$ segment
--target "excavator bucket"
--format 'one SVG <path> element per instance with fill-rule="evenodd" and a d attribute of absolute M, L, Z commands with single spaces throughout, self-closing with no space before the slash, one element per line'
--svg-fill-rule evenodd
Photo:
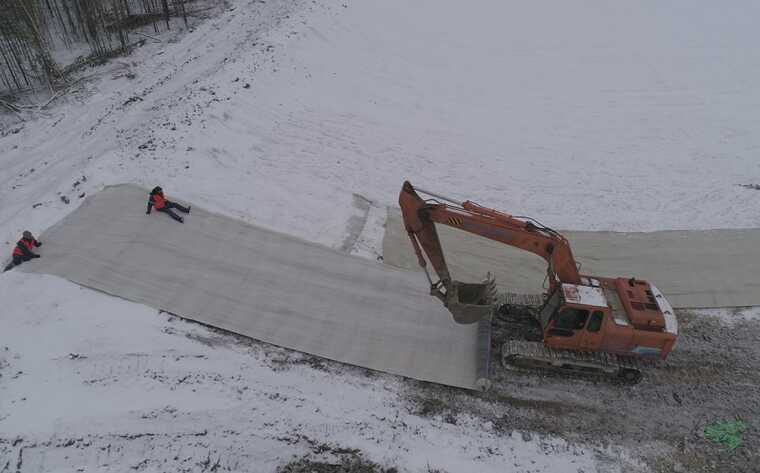
<path fill-rule="evenodd" d="M 482 283 L 465 283 L 458 281 L 452 281 L 452 285 L 451 289 L 447 295 L 446 306 L 451 313 L 456 323 L 463 324 L 471 324 L 479 321 L 492 315 L 495 309 L 496 301 L 496 292 L 495 281 L 489 275 L 488 279 Z"/>

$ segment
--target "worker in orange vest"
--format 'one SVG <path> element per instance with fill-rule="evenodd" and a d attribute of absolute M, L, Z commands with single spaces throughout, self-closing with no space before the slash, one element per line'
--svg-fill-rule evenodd
<path fill-rule="evenodd" d="M 23 235 L 14 248 L 12 255 L 12 262 L 5 267 L 4 272 L 8 271 L 14 267 L 32 259 L 39 258 L 40 254 L 36 254 L 31 250 L 34 248 L 39 247 L 43 244 L 36 240 L 29 230 L 23 232 Z"/>
<path fill-rule="evenodd" d="M 157 186 L 150 192 L 146 215 L 149 214 L 154 206 L 157 211 L 167 213 L 172 218 L 182 224 L 185 220 L 171 209 L 176 209 L 185 213 L 190 213 L 190 206 L 186 207 L 166 199 L 164 195 L 161 187 Z"/>

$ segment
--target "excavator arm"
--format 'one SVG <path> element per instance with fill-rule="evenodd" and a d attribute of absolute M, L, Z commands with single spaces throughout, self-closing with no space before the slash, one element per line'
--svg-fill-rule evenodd
<path fill-rule="evenodd" d="M 473 323 L 486 315 L 492 308 L 493 280 L 483 284 L 461 283 L 451 279 L 435 224 L 442 224 L 531 252 L 545 259 L 548 263 L 547 274 L 551 292 L 561 283 L 579 284 L 581 280 L 569 243 L 561 234 L 530 219 L 523 219 L 478 205 L 470 201 L 459 203 L 444 197 L 414 187 L 406 180 L 400 193 L 399 201 L 406 230 L 412 243 L 420 265 L 427 271 L 426 255 L 439 278 L 435 283 L 428 277 L 431 284 L 431 294 L 441 299 L 458 323 Z M 416 190 L 435 198 L 423 201 Z"/>

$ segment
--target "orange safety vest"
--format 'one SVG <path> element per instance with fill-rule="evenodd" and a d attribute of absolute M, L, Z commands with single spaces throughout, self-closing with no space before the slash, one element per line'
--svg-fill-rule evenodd
<path fill-rule="evenodd" d="M 166 200 L 163 195 L 164 194 L 153 194 L 152 196 L 153 204 L 157 211 L 158 210 L 163 209 L 166 205 Z"/>
<path fill-rule="evenodd" d="M 27 240 L 22 238 L 18 243 L 23 245 L 27 247 L 31 252 L 35 246 L 35 241 L 34 239 L 30 241 Z M 15 257 L 24 255 L 23 251 L 17 245 L 14 247 L 13 256 Z"/>

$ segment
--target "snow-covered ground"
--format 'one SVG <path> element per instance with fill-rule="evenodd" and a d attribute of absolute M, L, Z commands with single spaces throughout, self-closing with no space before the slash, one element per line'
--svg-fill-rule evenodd
<path fill-rule="evenodd" d="M 585 448 L 550 438 L 524 438 L 516 424 L 514 433 L 496 433 L 488 420 L 460 413 L 455 419 L 427 418 L 413 412 L 407 399 L 412 385 L 393 375 L 368 375 L 358 370 L 235 338 L 148 308 L 84 289 L 58 278 L 17 273 L 5 275 L 0 288 L 0 300 L 14 302 L 0 317 L 4 335 L 0 347 L 0 471 L 14 471 L 20 457 L 24 467 L 19 471 L 94 471 L 129 471 L 203 471 L 203 461 L 219 462 L 219 470 L 271 472 L 294 457 L 323 450 L 358 449 L 374 461 L 386 465 L 401 465 L 405 471 L 421 472 L 439 468 L 448 471 L 502 471 L 506 464 L 521 472 L 546 471 L 594 471 L 598 458 L 616 466 L 608 471 L 621 471 L 636 464 L 615 448 Z"/>
<path fill-rule="evenodd" d="M 205 23 L 177 41 L 146 46 L 102 69 L 101 79 L 88 84 L 89 93 L 70 99 L 37 121 L 0 140 L 2 239 L 9 242 L 24 227 L 45 228 L 67 211 L 58 193 L 74 198 L 107 183 L 131 181 L 150 186 L 160 181 L 167 191 L 211 208 L 326 244 L 339 242 L 354 192 L 383 204 L 394 204 L 403 179 L 464 199 L 469 198 L 513 213 L 533 215 L 557 228 L 623 230 L 755 227 L 760 221 L 759 193 L 737 184 L 760 182 L 760 116 L 758 112 L 760 63 L 754 19 L 760 11 L 757 2 L 741 1 L 728 8 L 711 1 L 644 2 L 616 7 L 603 2 L 539 2 L 486 1 L 474 6 L 455 1 L 315 2 L 235 2 L 227 13 Z M 83 175 L 89 179 L 84 185 L 70 188 Z"/>
<path fill-rule="evenodd" d="M 533 215 L 553 227 L 572 229 L 639 230 L 757 227 L 760 221 L 760 192 L 739 185 L 760 182 L 760 59 L 757 2 L 645 1 L 622 5 L 599 0 L 556 2 L 422 0 L 418 2 L 233 0 L 224 14 L 195 25 L 191 32 L 170 32 L 129 55 L 87 72 L 80 89 L 24 123 L 10 116 L 0 117 L 0 235 L 9 250 L 24 228 L 39 233 L 71 211 L 84 196 L 112 183 L 162 184 L 167 193 L 232 216 L 341 249 L 354 221 L 366 213 L 354 194 L 370 199 L 369 217 L 352 251 L 370 258 L 378 255 L 384 206 L 394 204 L 403 180 L 517 214 Z M 367 376 L 356 370 L 329 372 L 297 365 L 281 369 L 272 356 L 297 356 L 238 343 L 199 327 L 47 277 L 6 273 L 0 277 L 0 452 L 14 468 L 22 448 L 24 469 L 52 470 L 84 465 L 121 471 L 125 465 L 158 471 L 183 465 L 200 470 L 207 453 L 230 469 L 271 471 L 286 458 L 311 448 L 299 435 L 366 452 L 372 460 L 414 471 L 500 471 L 516 463 L 516 471 L 630 471 L 618 453 L 549 439 L 528 442 L 489 431 L 484 419 L 460 418 L 453 424 L 410 414 L 401 401 L 408 384 L 389 376 Z"/>
<path fill-rule="evenodd" d="M 696 311 L 696 313 L 703 316 L 714 317 L 729 326 L 734 326 L 738 323 L 747 322 L 755 322 L 760 321 L 760 307 L 747 307 L 743 308 L 710 309 L 703 309 Z"/>

